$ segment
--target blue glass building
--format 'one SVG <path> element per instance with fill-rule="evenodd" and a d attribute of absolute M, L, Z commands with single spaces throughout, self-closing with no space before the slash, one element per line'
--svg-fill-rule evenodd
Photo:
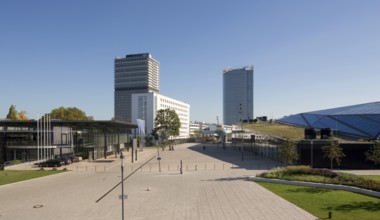
<path fill-rule="evenodd" d="M 236 68 L 228 68 L 223 71 L 223 116 L 224 124 L 229 125 L 241 123 L 241 121 L 245 120 L 249 121 L 249 120 L 253 119 L 253 66 L 248 67 Z"/>
<path fill-rule="evenodd" d="M 378 139 L 380 135 L 380 102 L 369 103 L 323 110 L 310 112 L 287 116 L 277 120 L 277 122 L 307 128 L 314 128 L 318 129 L 325 128 L 329 128 L 336 131 L 339 135 L 367 139 Z"/>

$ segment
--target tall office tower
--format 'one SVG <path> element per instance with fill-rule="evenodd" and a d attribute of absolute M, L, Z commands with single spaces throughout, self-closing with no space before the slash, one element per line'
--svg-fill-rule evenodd
<path fill-rule="evenodd" d="M 228 68 L 224 69 L 223 74 L 223 116 L 224 124 L 228 125 L 237 124 L 244 120 L 249 120 L 253 119 L 253 70 L 253 66 L 238 68 Z"/>
<path fill-rule="evenodd" d="M 132 116 L 131 106 L 132 100 L 132 94 L 154 92 L 159 93 L 159 62 L 152 58 L 151 54 L 147 53 L 140 54 L 132 54 L 125 57 L 116 57 L 114 62 L 115 84 L 115 119 L 131 122 Z"/>

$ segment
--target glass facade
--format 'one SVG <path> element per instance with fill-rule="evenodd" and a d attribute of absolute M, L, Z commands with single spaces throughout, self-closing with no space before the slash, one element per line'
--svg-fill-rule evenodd
<path fill-rule="evenodd" d="M 248 120 L 253 119 L 254 112 L 253 111 L 253 66 L 249 67 L 234 69 L 225 69 L 223 76 L 223 116 L 224 124 L 229 125 L 241 123 L 242 120 Z"/>
<path fill-rule="evenodd" d="M 117 123 L 110 121 L 107 126 L 107 128 L 99 127 L 99 123 L 94 121 L 92 126 L 90 121 L 86 126 L 76 126 L 75 123 L 69 129 L 70 122 L 65 126 L 52 126 L 53 129 L 49 132 L 39 132 L 39 145 L 37 142 L 37 133 L 36 122 L 30 121 L 15 125 L 7 125 L 10 121 L 0 121 L 4 126 L 0 127 L 0 164 L 13 160 L 30 161 L 35 161 L 39 158 L 38 153 L 45 158 L 51 158 L 56 155 L 67 154 L 81 156 L 85 159 L 97 159 L 113 153 L 119 150 L 121 144 L 129 146 L 131 137 L 131 130 L 138 126 L 132 125 L 127 125 L 123 128 Z M 46 152 L 38 151 L 38 146 L 45 145 L 40 142 L 47 139 L 43 136 L 48 136 L 51 140 L 51 144 L 46 144 Z M 103 127 L 108 122 L 102 122 Z"/>
<path fill-rule="evenodd" d="M 281 118 L 277 120 L 278 122 L 306 128 L 315 128 L 319 129 L 324 128 L 329 128 L 336 131 L 340 135 L 350 136 L 367 139 L 377 139 L 380 134 L 380 102 L 373 102 L 375 103 L 370 103 L 336 108 L 324 110 L 302 113 Z"/>

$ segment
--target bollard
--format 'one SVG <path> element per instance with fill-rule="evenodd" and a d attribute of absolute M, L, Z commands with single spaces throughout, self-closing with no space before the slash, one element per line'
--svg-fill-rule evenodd
<path fill-rule="evenodd" d="M 180 160 L 180 174 L 183 174 L 182 164 L 182 160 Z"/>

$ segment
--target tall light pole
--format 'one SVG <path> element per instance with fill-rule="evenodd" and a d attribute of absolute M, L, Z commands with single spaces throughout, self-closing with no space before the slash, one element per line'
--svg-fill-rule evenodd
<path fill-rule="evenodd" d="M 121 184 L 122 182 L 121 187 L 121 192 L 122 208 L 122 220 L 124 220 L 124 174 L 123 176 L 124 170 L 124 158 L 122 150 L 120 155 L 121 163 Z"/>

